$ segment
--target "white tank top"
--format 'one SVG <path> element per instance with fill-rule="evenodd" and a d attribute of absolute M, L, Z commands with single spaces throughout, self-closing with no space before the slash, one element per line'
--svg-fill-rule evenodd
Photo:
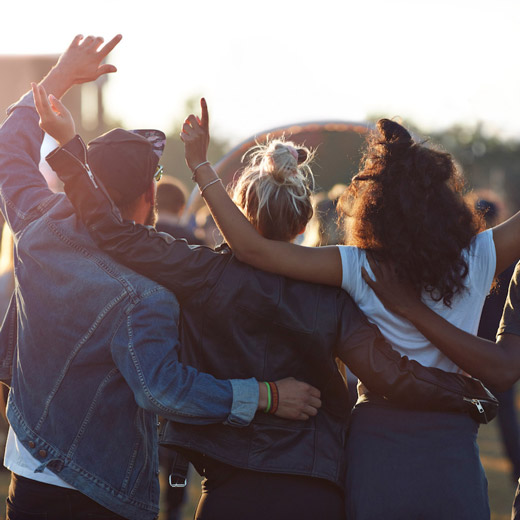
<path fill-rule="evenodd" d="M 435 367 L 451 372 L 461 373 L 463 371 L 431 343 L 407 320 L 386 310 L 375 294 L 362 278 L 361 273 L 362 265 L 372 275 L 365 251 L 353 246 L 338 246 L 340 251 L 343 271 L 342 288 L 348 292 L 370 321 L 378 326 L 385 338 L 399 353 L 417 361 L 426 366 Z M 468 274 L 464 281 L 467 289 L 453 297 L 451 309 L 441 302 L 434 302 L 428 293 L 423 293 L 422 299 L 425 304 L 452 324 L 469 333 L 476 334 L 484 302 L 492 283 L 496 267 L 496 254 L 491 229 L 476 235 L 468 249 L 463 251 L 468 267 Z"/>

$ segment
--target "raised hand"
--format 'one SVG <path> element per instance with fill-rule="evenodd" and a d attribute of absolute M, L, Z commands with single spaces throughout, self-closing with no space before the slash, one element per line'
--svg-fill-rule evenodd
<path fill-rule="evenodd" d="M 87 36 L 84 39 L 82 35 L 78 35 L 73 40 L 69 47 L 61 57 L 55 67 L 60 68 L 70 74 L 75 84 L 93 81 L 103 74 L 116 72 L 116 67 L 109 64 L 102 64 L 102 62 L 118 43 L 122 39 L 122 35 L 117 35 L 105 45 L 101 47 L 104 41 L 102 37 Z"/>
<path fill-rule="evenodd" d="M 180 136 L 185 146 L 185 159 L 188 166 L 192 171 L 198 165 L 207 160 L 207 152 L 210 140 L 209 129 L 209 117 L 207 103 L 203 97 L 200 102 L 201 106 L 201 118 L 191 114 L 184 122 Z"/>
<path fill-rule="evenodd" d="M 70 113 L 63 103 L 52 95 L 48 97 L 44 87 L 33 83 L 31 85 L 34 98 L 35 106 L 40 117 L 39 127 L 43 130 L 57 141 L 60 146 L 62 146 L 71 140 L 76 135 L 74 121 Z"/>
<path fill-rule="evenodd" d="M 308 384 L 290 377 L 275 382 L 278 388 L 279 398 L 278 408 L 275 415 L 286 419 L 297 420 L 306 420 L 317 414 L 318 410 L 321 406 L 320 391 Z"/>
<path fill-rule="evenodd" d="M 400 315 L 408 318 L 420 302 L 420 297 L 409 283 L 399 280 L 392 266 L 385 262 L 378 262 L 371 253 L 367 253 L 367 258 L 375 278 L 371 278 L 367 271 L 362 266 L 362 276 L 366 283 L 370 286 L 387 309 Z"/>
<path fill-rule="evenodd" d="M 118 35 L 111 39 L 106 45 L 102 46 L 104 41 L 102 37 L 87 36 L 77 35 L 67 49 L 60 57 L 57 63 L 51 70 L 41 83 L 49 94 L 53 94 L 56 98 L 61 98 L 66 91 L 75 84 L 83 83 L 96 80 L 99 77 L 104 74 L 116 72 L 116 66 L 101 63 L 114 48 L 123 37 Z"/>

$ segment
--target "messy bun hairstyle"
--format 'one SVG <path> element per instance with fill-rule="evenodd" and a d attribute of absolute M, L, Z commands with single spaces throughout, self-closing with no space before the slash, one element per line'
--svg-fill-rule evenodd
<path fill-rule="evenodd" d="M 309 164 L 313 154 L 306 148 L 297 148 L 292 142 L 281 140 L 273 140 L 265 144 L 260 144 L 249 150 L 244 157 L 248 157 L 248 163 L 232 190 L 232 198 L 249 220 L 264 237 L 275 240 L 286 241 L 292 240 L 305 228 L 313 213 L 311 198 L 314 182 L 312 172 Z"/>
<path fill-rule="evenodd" d="M 464 181 L 450 154 L 414 141 L 408 131 L 394 120 L 382 119 L 377 124 L 377 131 L 368 138 L 367 147 L 362 159 L 360 172 L 355 176 L 339 202 L 339 210 L 348 220 L 349 244 L 375 252 L 378 258 L 392 262 L 400 279 L 409 281 L 419 292 L 425 290 L 436 301 L 442 300 L 445 305 L 451 306 L 454 295 L 464 289 L 464 279 L 468 273 L 468 265 L 461 255 L 462 250 L 469 246 L 473 237 L 483 228 L 481 220 L 476 213 L 463 199 Z"/>

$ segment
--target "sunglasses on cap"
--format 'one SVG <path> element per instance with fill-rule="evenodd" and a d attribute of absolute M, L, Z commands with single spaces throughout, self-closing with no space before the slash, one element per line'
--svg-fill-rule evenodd
<path fill-rule="evenodd" d="M 155 181 L 159 182 L 163 175 L 164 171 L 163 166 L 159 164 L 153 176 L 153 177 L 155 180 Z"/>

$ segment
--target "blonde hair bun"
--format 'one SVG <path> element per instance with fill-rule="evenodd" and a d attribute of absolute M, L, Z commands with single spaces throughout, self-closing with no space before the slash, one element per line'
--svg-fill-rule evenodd
<path fill-rule="evenodd" d="M 248 162 L 233 190 L 233 198 L 254 225 L 267 237 L 282 240 L 291 239 L 303 229 L 312 215 L 311 194 L 314 188 L 314 180 L 310 165 L 314 154 L 306 147 L 296 147 L 293 142 L 277 139 L 263 144 L 259 144 L 247 152 Z M 276 232 L 266 228 L 277 228 Z"/>
<path fill-rule="evenodd" d="M 250 151 L 250 164 L 253 168 L 257 165 L 260 175 L 269 175 L 276 181 L 281 184 L 285 183 L 288 179 L 300 176 L 307 178 L 311 173 L 308 164 L 310 162 L 312 154 L 308 149 L 303 147 L 297 148 L 292 142 L 278 139 L 267 142 L 265 145 L 258 145 Z"/>

